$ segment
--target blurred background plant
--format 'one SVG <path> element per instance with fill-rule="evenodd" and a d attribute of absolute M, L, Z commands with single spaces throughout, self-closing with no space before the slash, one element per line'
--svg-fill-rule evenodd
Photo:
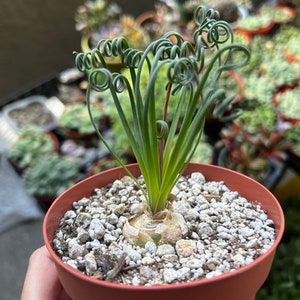
<path fill-rule="evenodd" d="M 43 132 L 39 127 L 33 126 L 26 126 L 20 129 L 19 135 L 16 141 L 8 151 L 8 158 L 17 169 L 21 170 L 31 165 L 34 161 L 40 157 L 53 152 L 57 151 L 58 143 L 56 137 L 49 133 Z"/>
<path fill-rule="evenodd" d="M 23 173 L 23 177 L 25 188 L 29 194 L 37 197 L 42 196 L 50 196 L 54 199 L 68 188 L 74 185 L 78 176 L 80 167 L 80 160 L 71 159 L 72 160 L 59 156 L 55 154 L 46 155 L 38 159 Z"/>
<path fill-rule="evenodd" d="M 120 6 L 113 2 L 110 2 L 106 0 L 90 0 L 79 6 L 75 15 L 76 29 L 82 33 L 82 51 L 88 51 L 90 47 L 95 47 L 98 41 L 102 38 L 111 39 L 118 36 L 123 36 L 128 39 L 132 47 L 135 47 L 139 49 L 144 49 L 149 42 L 149 37 L 146 31 L 138 24 L 133 16 L 122 14 L 122 10 Z"/>
<path fill-rule="evenodd" d="M 97 30 L 100 26 L 105 25 L 113 20 L 117 21 L 120 16 L 122 11 L 119 5 L 113 2 L 109 2 L 105 0 L 91 0 L 85 2 L 77 8 L 77 11 L 75 15 L 76 26 L 76 30 L 89 35 L 92 31 Z"/>
<path fill-rule="evenodd" d="M 218 147 L 225 146 L 220 152 L 218 163 L 223 166 L 237 171 L 247 175 L 261 182 L 269 172 L 271 158 L 276 158 L 284 160 L 286 156 L 285 151 L 289 148 L 284 138 L 286 129 L 280 128 L 275 110 L 273 109 L 272 105 L 256 101 L 254 108 L 246 110 L 241 116 L 225 127 L 221 130 L 220 135 L 221 139 L 218 143 Z"/>
<path fill-rule="evenodd" d="M 94 129 L 90 121 L 89 115 L 85 103 L 77 102 L 78 103 L 73 103 L 66 105 L 61 117 L 59 121 L 59 125 L 62 129 L 67 129 L 78 132 L 80 134 L 90 134 L 94 133 Z M 100 110 L 102 108 L 94 104 L 93 103 L 92 108 L 95 122 L 99 124 L 104 117 L 104 113 Z"/>

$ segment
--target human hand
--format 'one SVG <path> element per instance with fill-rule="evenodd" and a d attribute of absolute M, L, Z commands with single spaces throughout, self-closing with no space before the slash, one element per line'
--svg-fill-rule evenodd
<path fill-rule="evenodd" d="M 45 246 L 43 246 L 33 252 L 29 260 L 29 263 L 22 291 L 21 300 L 71 300 L 64 290 L 58 278 L 57 272 L 54 264 Z"/>

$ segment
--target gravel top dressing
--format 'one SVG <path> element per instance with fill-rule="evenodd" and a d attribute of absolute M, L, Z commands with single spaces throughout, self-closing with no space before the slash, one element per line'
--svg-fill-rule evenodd
<path fill-rule="evenodd" d="M 248 264 L 267 251 L 275 241 L 275 233 L 273 221 L 268 218 L 267 214 L 259 205 L 260 199 L 256 199 L 257 203 L 253 203 L 242 197 L 235 191 L 230 191 L 223 182 L 207 182 L 201 173 L 194 173 L 187 177 L 181 177 L 172 192 L 177 198 L 171 202 L 173 213 L 183 220 L 181 227 L 182 236 L 174 245 L 166 244 L 156 244 L 152 241 L 147 241 L 144 247 L 131 245 L 125 238 L 123 234 L 123 228 L 129 219 L 144 212 L 145 204 L 144 196 L 131 178 L 127 176 L 107 187 L 96 189 L 94 195 L 89 198 L 74 199 L 73 209 L 66 212 L 55 234 L 53 242 L 55 252 L 68 265 L 87 275 L 103 280 L 131 285 L 159 285 L 171 283 L 189 282 L 197 279 L 210 278 L 231 271 Z M 138 180 L 143 183 L 141 176 Z"/>

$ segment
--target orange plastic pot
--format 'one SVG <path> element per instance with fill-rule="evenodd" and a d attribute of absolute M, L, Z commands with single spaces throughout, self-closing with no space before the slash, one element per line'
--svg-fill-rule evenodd
<path fill-rule="evenodd" d="M 282 237 L 284 229 L 284 216 L 280 205 L 272 193 L 259 183 L 242 174 L 218 166 L 190 163 L 185 173 L 201 172 L 206 176 L 207 180 L 224 181 L 229 188 L 236 191 L 251 201 L 259 201 L 263 209 L 267 210 L 269 217 L 274 221 L 277 237 L 274 243 L 268 251 L 253 262 L 232 272 L 209 279 L 203 279 L 191 282 L 178 284 L 171 284 L 160 286 L 136 286 L 124 285 L 93 279 L 66 265 L 55 253 L 52 248 L 52 241 L 54 233 L 58 226 L 60 220 L 64 213 L 72 207 L 72 203 L 82 197 L 89 197 L 93 192 L 94 188 L 104 186 L 125 175 L 125 171 L 121 168 L 110 169 L 81 181 L 69 189 L 56 199 L 46 214 L 43 227 L 43 234 L 46 246 L 56 266 L 58 274 L 63 286 L 73 300 L 94 300 L 99 299 L 110 300 L 148 300 L 183 299 L 188 300 L 192 299 L 231 300 L 254 300 L 256 294 L 266 279 L 270 270 L 276 249 Z M 140 174 L 138 166 L 134 164 L 128 167 L 136 177 Z"/>

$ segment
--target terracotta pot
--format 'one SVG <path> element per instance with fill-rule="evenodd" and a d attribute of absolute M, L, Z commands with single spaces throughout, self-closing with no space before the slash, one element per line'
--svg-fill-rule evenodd
<path fill-rule="evenodd" d="M 141 26 L 148 22 L 153 22 L 158 23 L 157 14 L 153 11 L 147 11 L 139 15 L 136 19 L 137 24 L 139 24 Z"/>
<path fill-rule="evenodd" d="M 53 145 L 54 152 L 58 153 L 59 152 L 60 144 L 59 146 L 59 141 L 57 137 L 54 133 L 50 132 L 46 132 L 45 134 L 49 136 L 53 142 L 54 147 Z"/>
<path fill-rule="evenodd" d="M 252 201 L 257 201 L 261 203 L 262 208 L 268 212 L 270 218 L 274 221 L 277 237 L 274 243 L 268 251 L 253 262 L 232 272 L 209 279 L 203 279 L 186 283 L 157 286 L 133 286 L 107 282 L 91 278 L 64 264 L 52 249 L 52 241 L 54 233 L 58 226 L 60 220 L 67 210 L 71 209 L 73 201 L 77 200 L 83 197 L 88 197 L 92 194 L 95 187 L 102 187 L 126 175 L 125 171 L 120 167 L 108 170 L 88 178 L 78 183 L 58 197 L 49 209 L 45 217 L 43 228 L 43 235 L 48 250 L 53 259 L 63 286 L 72 299 L 77 300 L 115 299 L 130 300 L 148 300 L 183 299 L 187 300 L 191 299 L 255 300 L 255 295 L 265 281 L 270 270 L 276 249 L 282 237 L 284 229 L 284 216 L 280 205 L 272 194 L 264 186 L 249 178 L 236 172 L 216 166 L 191 163 L 186 170 L 186 174 L 197 171 L 201 172 L 206 176 L 207 180 L 224 181 L 231 190 L 239 191 L 241 195 Z M 138 166 L 134 164 L 128 167 L 136 177 L 140 174 Z"/>
<path fill-rule="evenodd" d="M 157 15 L 154 11 L 146 11 L 137 17 L 136 20 L 137 24 L 146 30 L 152 40 L 156 39 L 158 36 L 156 35 L 159 35 L 158 31 L 161 27 L 161 19 L 160 21 Z"/>

